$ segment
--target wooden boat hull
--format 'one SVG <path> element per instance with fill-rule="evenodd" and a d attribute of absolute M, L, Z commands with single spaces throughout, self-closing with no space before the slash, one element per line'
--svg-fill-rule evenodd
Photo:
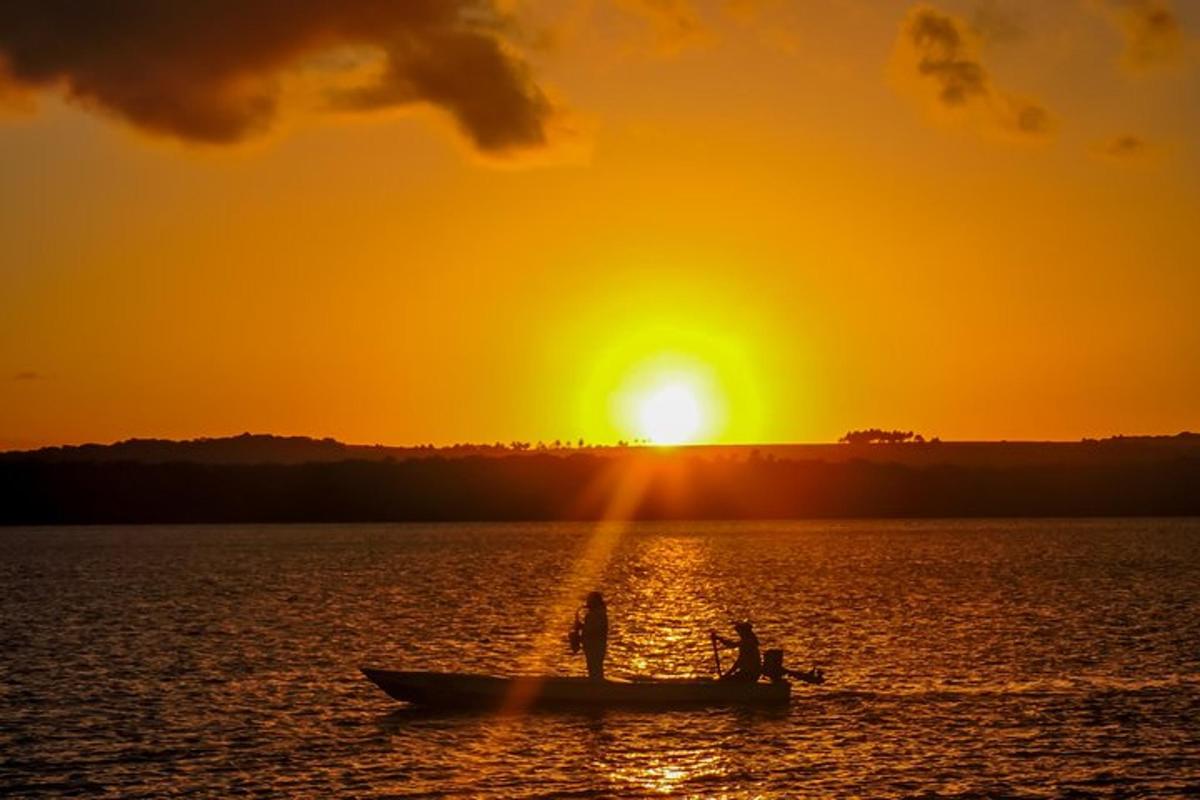
<path fill-rule="evenodd" d="M 785 681 L 769 683 L 743 683 L 700 680 L 592 681 L 586 678 L 529 676 L 512 678 L 450 673 L 391 671 L 363 667 L 364 675 L 394 699 L 422 706 L 460 709 L 519 710 L 530 708 L 591 709 L 600 708 L 649 708 L 653 709 L 719 706 L 775 706 L 788 704 L 791 685 Z"/>

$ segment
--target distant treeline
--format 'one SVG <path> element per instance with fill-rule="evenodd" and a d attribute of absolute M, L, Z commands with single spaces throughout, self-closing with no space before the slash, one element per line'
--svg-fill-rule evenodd
<path fill-rule="evenodd" d="M 580 453 L 625 459 L 640 452 L 656 452 L 643 442 L 619 442 L 614 445 L 593 445 L 582 441 L 463 443 L 445 446 L 422 445 L 405 447 L 345 444 L 334 439 L 247 433 L 235 436 L 178 441 L 158 439 L 130 439 L 110 444 L 45 447 L 40 450 L 0 452 L 0 462 L 114 462 L 228 464 L 303 464 L 321 462 L 406 460 L 410 459 L 563 455 Z M 1000 467 L 1065 464 L 1084 465 L 1166 460 L 1177 457 L 1200 457 L 1200 434 L 1185 432 L 1170 436 L 1122 436 L 1077 442 L 942 441 L 906 431 L 874 429 L 849 431 L 838 444 L 690 445 L 673 452 L 717 458 L 744 458 L 756 454 L 785 460 L 839 462 L 858 460 L 914 466 L 938 465 Z"/>
<path fill-rule="evenodd" d="M 310 437 L 244 433 L 226 437 L 205 437 L 189 440 L 148 439 L 134 438 L 113 443 L 53 446 L 35 450 L 0 452 L 0 461 L 35 459 L 41 461 L 112 461 L 221 463 L 302 463 L 356 460 L 369 461 L 433 457 L 498 456 L 522 453 L 540 453 L 582 450 L 622 450 L 648 444 L 643 440 L 621 441 L 611 445 L 599 445 L 582 440 L 522 441 L 483 443 L 468 442 L 439 446 L 428 444 L 408 446 L 362 445 L 347 444 L 328 437 L 319 439 Z"/>
<path fill-rule="evenodd" d="M 853 460 L 839 463 L 757 457 L 729 459 L 653 450 L 618 458 L 587 453 L 372 461 L 360 460 L 302 464 L 228 464 L 46 461 L 31 459 L 0 462 L 0 524 L 19 524 L 469 520 L 591 520 L 614 513 L 638 519 L 704 519 L 846 517 L 1200 515 L 1200 458 L 1194 456 L 1115 463 L 983 467 L 952 465 L 918 466 Z"/>

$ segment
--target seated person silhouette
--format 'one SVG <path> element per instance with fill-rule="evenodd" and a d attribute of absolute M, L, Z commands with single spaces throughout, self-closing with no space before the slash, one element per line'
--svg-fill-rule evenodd
<path fill-rule="evenodd" d="M 762 661 L 758 639 L 749 621 L 736 622 L 733 627 L 740 637 L 736 640 L 730 640 L 713 633 L 714 639 L 726 648 L 736 648 L 739 652 L 733 667 L 720 676 L 720 680 L 743 682 L 756 682 L 762 674 Z"/>

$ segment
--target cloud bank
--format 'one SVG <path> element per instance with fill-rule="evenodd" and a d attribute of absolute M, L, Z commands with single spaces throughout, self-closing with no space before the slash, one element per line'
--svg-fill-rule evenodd
<path fill-rule="evenodd" d="M 1028 140 L 1046 138 L 1052 133 L 1053 121 L 1050 112 L 1037 102 L 1014 95 L 998 88 L 978 55 L 978 48 L 972 28 L 963 20 L 923 4 L 909 10 L 902 26 L 896 49 L 900 77 L 928 99 L 936 109 L 949 115 L 968 117 L 984 127 L 1014 137 Z"/>
<path fill-rule="evenodd" d="M 266 131 L 279 115 L 282 82 L 289 72 L 324 55 L 349 50 L 376 54 L 383 66 L 363 85 L 330 89 L 333 108 L 366 110 L 428 104 L 446 112 L 479 151 L 495 156 L 547 146 L 557 111 L 509 40 L 515 24 L 500 11 L 495 0 L 107 0 L 101 3 L 64 0 L 6 0 L 0 7 L 0 77 L 10 93 L 57 90 L 84 106 L 122 118 L 142 130 L 187 141 L 220 144 L 235 143 Z"/>

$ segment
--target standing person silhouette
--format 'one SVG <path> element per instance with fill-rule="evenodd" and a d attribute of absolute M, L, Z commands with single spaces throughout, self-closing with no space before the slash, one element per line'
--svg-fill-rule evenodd
<path fill-rule="evenodd" d="M 586 659 L 589 678 L 598 681 L 604 680 L 604 661 L 607 649 L 608 627 L 607 607 L 600 592 L 590 592 L 586 600 L 586 611 L 583 619 L 581 634 L 582 646 Z"/>

